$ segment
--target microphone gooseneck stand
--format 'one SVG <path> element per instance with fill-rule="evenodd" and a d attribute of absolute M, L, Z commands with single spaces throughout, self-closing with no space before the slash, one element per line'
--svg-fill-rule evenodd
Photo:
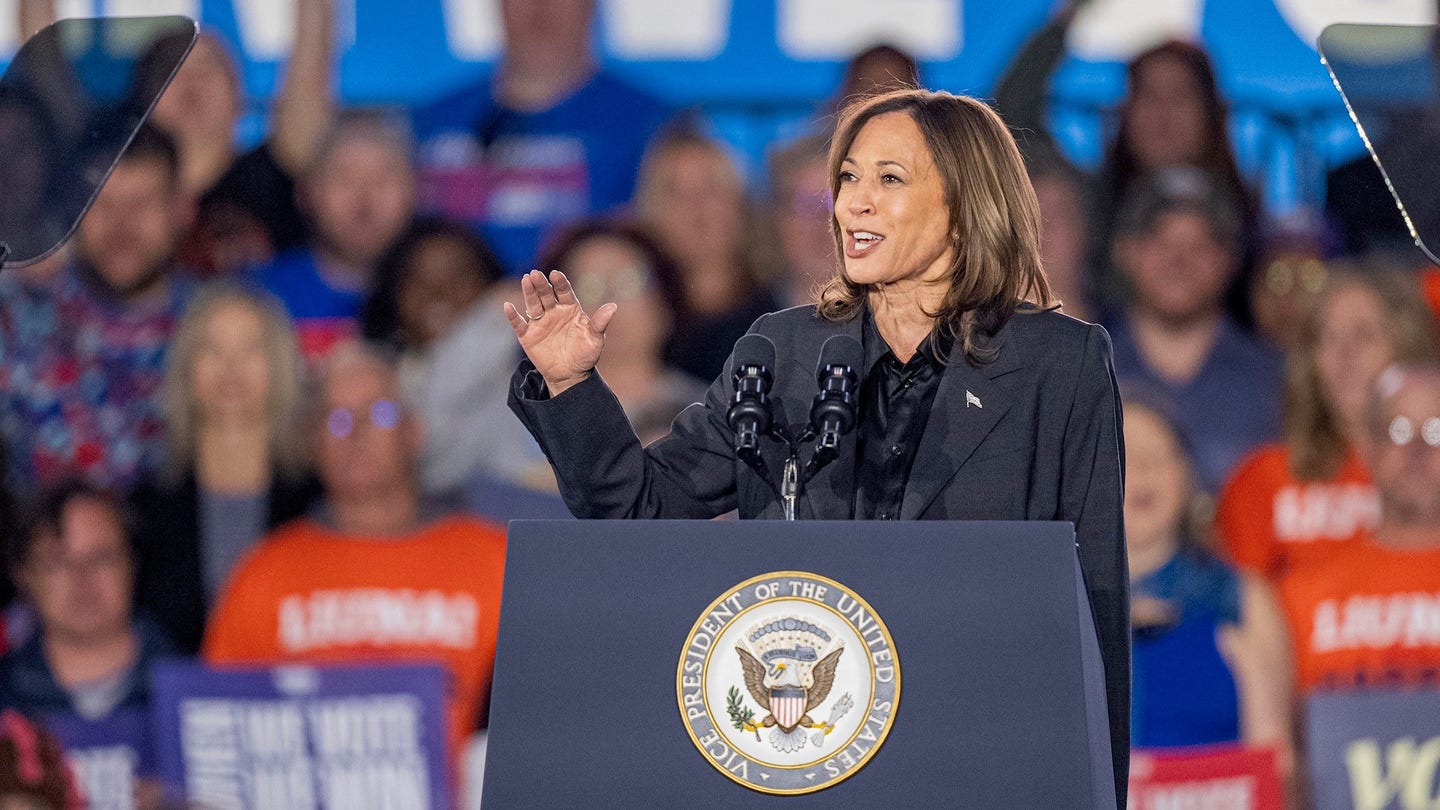
<path fill-rule="evenodd" d="M 767 368 L 774 365 L 773 345 L 763 338 L 745 346 L 745 359 L 737 359 L 734 369 L 735 390 L 726 420 L 736 432 L 736 455 L 756 472 L 776 496 L 781 506 L 784 521 L 796 520 L 797 505 L 806 485 L 820 471 L 838 457 L 841 438 L 855 427 L 859 382 L 856 370 L 860 365 L 863 352 L 858 342 L 849 337 L 835 336 L 825 342 L 817 372 L 818 391 L 809 414 L 809 422 L 802 430 L 796 431 L 774 421 L 769 394 L 772 379 Z M 764 437 L 784 444 L 787 452 L 778 488 L 758 446 Z M 816 442 L 809 461 L 801 467 L 802 446 L 812 441 Z"/>

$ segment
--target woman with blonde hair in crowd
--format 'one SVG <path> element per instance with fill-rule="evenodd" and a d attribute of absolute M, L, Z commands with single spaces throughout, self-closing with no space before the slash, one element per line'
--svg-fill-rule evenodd
<path fill-rule="evenodd" d="M 305 441 L 297 434 L 302 372 L 295 331 L 277 301 L 263 293 L 225 284 L 204 289 L 190 305 L 170 348 L 162 395 L 167 427 L 168 468 L 133 496 L 139 517 L 137 603 L 163 625 L 181 651 L 194 654 L 203 636 L 206 614 L 239 558 L 269 529 L 304 513 L 319 492 L 309 472 Z"/>
<path fill-rule="evenodd" d="M 719 374 L 732 346 L 757 317 L 778 308 L 775 297 L 763 284 L 759 249 L 767 240 L 758 238 L 740 170 L 724 146 L 689 126 L 677 125 L 654 139 L 641 165 L 636 196 L 638 221 L 657 237 L 663 249 L 673 258 L 678 271 L 682 310 L 677 313 L 677 328 L 666 350 L 666 360 L 679 369 L 707 382 Z"/>
<path fill-rule="evenodd" d="M 1342 268 L 1332 271 L 1326 288 L 1317 298 L 1298 331 L 1297 343 L 1288 356 L 1284 396 L 1284 440 L 1260 447 L 1237 467 L 1219 498 L 1216 529 L 1222 546 L 1236 563 L 1275 581 L 1299 566 L 1313 564 L 1377 525 L 1380 503 L 1362 458 L 1367 397 L 1377 374 L 1392 363 L 1424 363 L 1436 360 L 1436 326 L 1412 275 L 1375 269 L 1368 272 Z"/>

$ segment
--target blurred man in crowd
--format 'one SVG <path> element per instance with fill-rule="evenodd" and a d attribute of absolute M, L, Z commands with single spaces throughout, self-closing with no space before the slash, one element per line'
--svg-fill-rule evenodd
<path fill-rule="evenodd" d="M 163 427 L 158 400 L 165 349 L 192 286 L 175 268 L 173 253 L 192 216 L 179 181 L 178 154 L 172 141 L 157 129 L 142 127 L 109 177 L 74 237 L 72 261 L 45 288 L 28 287 L 0 278 L 0 419 L 13 456 L 12 468 L 17 486 L 24 492 L 75 474 L 102 486 L 128 486 L 155 466 Z"/>
<path fill-rule="evenodd" d="M 599 68 L 590 46 L 595 0 L 504 0 L 500 3 L 505 39 L 503 59 L 493 77 L 417 110 L 414 119 L 420 147 L 425 206 L 477 226 L 512 274 L 528 270 L 547 233 L 589 214 L 604 213 L 629 201 L 646 143 L 668 116 L 668 109 L 655 99 Z"/>
<path fill-rule="evenodd" d="M 0 705 L 42 715 L 77 715 L 91 721 L 99 721 L 123 709 L 147 709 L 149 698 L 148 666 L 174 652 L 158 625 L 132 615 L 133 554 L 121 503 L 102 491 L 83 484 L 67 483 L 45 494 L 9 549 L 12 574 L 34 611 L 38 626 L 29 640 L 0 660 Z"/>
<path fill-rule="evenodd" d="M 1113 339 L 1116 377 L 1161 393 L 1169 401 L 1194 453 L 1197 474 L 1203 490 L 1213 493 L 1240 459 L 1256 446 L 1277 437 L 1280 425 L 1279 400 L 1284 363 L 1278 352 L 1249 335 L 1225 313 L 1225 294 L 1239 268 L 1241 216 L 1211 177 L 1199 169 L 1172 168 L 1146 175 L 1126 198 L 1118 215 L 1113 258 L 1131 289 L 1127 309 L 1106 324 Z"/>
<path fill-rule="evenodd" d="M 415 209 L 415 181 L 409 137 L 402 124 L 377 113 L 355 112 L 338 122 L 300 188 L 301 201 L 312 226 L 309 244 L 282 254 L 258 272 L 258 282 L 280 299 L 296 322 L 303 349 L 309 356 L 323 351 L 340 338 L 355 332 L 360 312 L 373 287 L 379 261 L 408 225 Z"/>
<path fill-rule="evenodd" d="M 320 513 L 276 530 L 237 567 L 212 616 L 203 652 L 213 663 L 374 663 L 388 661 L 428 661 L 440 664 L 451 674 L 449 733 L 452 755 L 468 733 L 486 724 L 504 564 L 504 529 L 469 517 L 439 515 L 421 503 L 416 470 L 422 445 L 421 424 L 399 400 L 399 379 L 392 360 L 356 344 L 344 344 L 326 358 L 318 400 L 317 468 L 326 493 Z"/>
<path fill-rule="evenodd" d="M 1300 692 L 1380 686 L 1433 685 L 1440 668 L 1440 626 L 1432 620 L 1440 610 L 1440 463 L 1440 367 L 1432 366 L 1392 366 L 1377 378 L 1369 413 L 1370 445 L 1367 453 L 1370 471 L 1381 498 L 1381 522 L 1373 534 L 1345 546 L 1322 564 L 1300 570 L 1282 583 L 1281 592 L 1294 639 Z"/>

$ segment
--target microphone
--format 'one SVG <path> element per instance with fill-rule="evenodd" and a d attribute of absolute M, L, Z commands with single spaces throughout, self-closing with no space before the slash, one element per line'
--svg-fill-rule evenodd
<path fill-rule="evenodd" d="M 836 335 L 827 339 L 822 346 L 817 371 L 818 392 L 813 403 L 810 415 L 811 426 L 817 436 L 815 461 L 822 465 L 835 459 L 839 453 L 839 443 L 842 436 L 854 428 L 857 418 L 857 407 L 864 352 L 860 342 L 846 335 Z"/>
<path fill-rule="evenodd" d="M 775 365 L 775 347 L 771 340 L 761 334 L 745 334 L 736 344 L 733 356 L 734 393 L 726 415 L 727 423 L 735 433 L 735 449 L 737 456 L 751 466 L 758 464 L 760 459 L 760 437 L 770 433 L 773 419 L 769 394 L 773 380 L 771 372 Z"/>

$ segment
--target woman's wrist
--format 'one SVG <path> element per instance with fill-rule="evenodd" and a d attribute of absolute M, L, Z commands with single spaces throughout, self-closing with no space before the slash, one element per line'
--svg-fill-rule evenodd
<path fill-rule="evenodd" d="M 558 379 L 545 378 L 546 386 L 549 394 L 552 398 L 562 393 L 566 390 L 586 380 L 592 372 L 587 371 L 575 376 Z"/>

